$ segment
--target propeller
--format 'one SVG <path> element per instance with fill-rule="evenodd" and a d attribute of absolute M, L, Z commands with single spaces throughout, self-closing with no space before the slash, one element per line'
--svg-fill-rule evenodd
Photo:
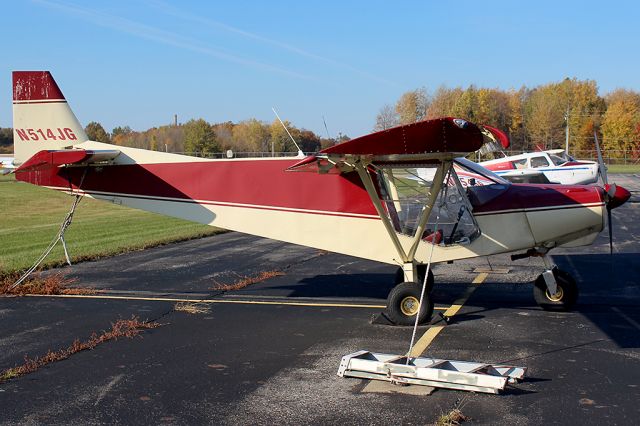
<path fill-rule="evenodd" d="M 606 208 L 607 212 L 608 230 L 609 239 L 610 255 L 614 254 L 613 253 L 613 241 L 612 220 L 612 213 L 610 212 L 613 210 L 609 207 L 609 203 L 607 203 L 607 207 Z"/>
<path fill-rule="evenodd" d="M 608 228 L 609 240 L 610 254 L 613 254 L 613 242 L 612 209 L 624 204 L 630 197 L 630 192 L 623 188 L 618 186 L 614 183 L 610 185 L 608 182 L 608 178 L 605 164 L 604 163 L 597 135 L 597 134 L 594 130 L 594 136 L 600 175 L 604 185 L 604 196 L 607 213 Z"/>
<path fill-rule="evenodd" d="M 605 186 L 608 184 L 608 180 L 606 168 L 603 159 L 596 131 L 594 131 L 594 136 L 596 149 L 597 153 L 597 157 L 599 168 L 599 172 Z"/>

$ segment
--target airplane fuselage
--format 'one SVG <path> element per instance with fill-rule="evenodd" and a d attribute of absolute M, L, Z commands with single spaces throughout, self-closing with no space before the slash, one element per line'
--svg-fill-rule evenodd
<path fill-rule="evenodd" d="M 65 192 L 72 190 L 101 200 L 227 229 L 392 264 L 399 264 L 398 254 L 389 243 L 389 237 L 357 173 L 323 174 L 285 171 L 300 159 L 288 158 L 234 159 L 211 160 L 117 146 L 121 153 L 115 161 L 122 163 L 101 167 L 97 166 L 85 167 L 57 167 L 19 173 L 17 179 Z M 432 261 L 438 262 L 520 250 L 541 245 L 553 246 L 591 243 L 603 226 L 604 203 L 601 191 L 598 187 L 498 184 L 467 188 L 480 236 L 467 244 L 435 245 Z M 416 261 L 427 262 L 432 245 L 422 240 L 416 254 Z M 76 146 L 85 149 L 106 149 L 114 146 L 95 142 L 88 142 Z M 408 248 L 412 240 L 405 235 L 398 235 L 402 244 Z"/>

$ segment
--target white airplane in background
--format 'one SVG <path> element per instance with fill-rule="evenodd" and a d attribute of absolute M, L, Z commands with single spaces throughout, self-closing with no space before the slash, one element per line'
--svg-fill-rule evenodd
<path fill-rule="evenodd" d="M 4 174 L 3 175 L 11 173 L 15 168 L 14 163 L 14 157 L 12 156 L 1 156 L 0 159 L 0 174 Z"/>
<path fill-rule="evenodd" d="M 553 183 L 567 185 L 592 184 L 598 181 L 599 164 L 593 161 L 577 160 L 567 154 L 561 149 L 557 149 L 521 154 L 478 163 L 498 175 L 514 183 Z"/>

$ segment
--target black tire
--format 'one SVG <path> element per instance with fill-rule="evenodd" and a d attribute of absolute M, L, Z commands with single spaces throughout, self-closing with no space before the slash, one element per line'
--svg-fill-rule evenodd
<path fill-rule="evenodd" d="M 419 310 L 419 319 L 418 323 L 422 324 L 430 321 L 434 308 L 434 303 L 429 293 L 425 291 L 423 302 L 423 307 L 419 307 L 419 303 L 421 292 L 421 286 L 413 282 L 404 282 L 395 286 L 390 292 L 387 299 L 387 307 L 386 311 L 389 319 L 398 325 L 413 325 Z"/>
<path fill-rule="evenodd" d="M 424 281 L 424 276 L 426 269 L 426 265 L 420 263 L 417 267 L 418 275 L 418 283 L 421 287 Z M 433 289 L 434 283 L 434 276 L 430 268 L 427 283 L 426 292 L 430 293 Z M 399 284 L 405 281 L 403 269 L 399 267 L 396 272 L 395 277 L 395 284 Z"/>
<path fill-rule="evenodd" d="M 570 274 L 557 268 L 553 270 L 559 291 L 553 296 L 549 294 L 545 281 L 542 274 L 535 280 L 533 290 L 535 302 L 545 310 L 558 311 L 566 311 L 571 310 L 577 301 L 579 293 L 577 283 Z"/>

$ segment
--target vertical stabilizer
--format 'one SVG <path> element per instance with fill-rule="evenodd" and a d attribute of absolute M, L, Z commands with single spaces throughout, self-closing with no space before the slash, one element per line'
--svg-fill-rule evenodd
<path fill-rule="evenodd" d="M 15 164 L 20 165 L 40 150 L 68 148 L 88 140 L 84 130 L 73 113 L 49 71 L 13 71 L 13 132 L 14 140 Z"/>

